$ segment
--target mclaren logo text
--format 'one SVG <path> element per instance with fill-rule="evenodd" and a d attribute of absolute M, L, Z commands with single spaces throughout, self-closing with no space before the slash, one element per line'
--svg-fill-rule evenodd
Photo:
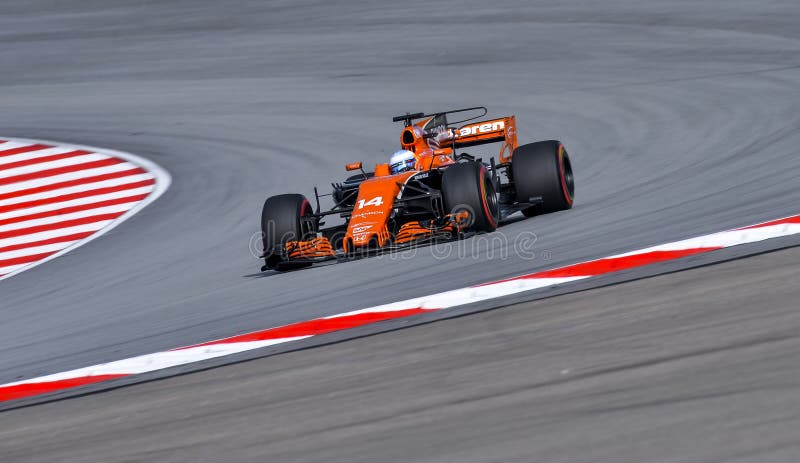
<path fill-rule="evenodd" d="M 461 137 L 485 133 L 503 130 L 505 126 L 503 121 L 497 121 L 490 123 L 485 123 L 468 126 L 459 129 L 458 135 Z"/>

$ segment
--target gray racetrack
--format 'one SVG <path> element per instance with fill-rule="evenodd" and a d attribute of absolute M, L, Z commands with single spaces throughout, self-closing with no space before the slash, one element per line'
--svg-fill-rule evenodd
<path fill-rule="evenodd" d="M 485 281 L 797 213 L 800 129 L 800 5 L 793 1 L 569 2 L 345 2 L 80 1 L 10 0 L 0 3 L 0 131 L 2 135 L 54 139 L 126 150 L 152 159 L 173 173 L 173 185 L 165 196 L 114 231 L 84 247 L 0 284 L 0 383 L 31 377 Z M 253 276 L 260 265 L 248 248 L 265 195 L 293 191 L 311 194 L 311 187 L 344 177 L 343 162 L 383 162 L 397 146 L 399 130 L 389 117 L 407 111 L 428 111 L 483 104 L 495 114 L 516 113 L 521 141 L 556 138 L 565 142 L 576 170 L 577 198 L 574 210 L 510 224 L 493 236 L 472 239 L 467 257 L 434 255 L 433 249 L 421 250 L 413 259 L 380 258 L 286 274 Z M 534 258 L 515 255 L 512 243 L 535 232 Z"/>

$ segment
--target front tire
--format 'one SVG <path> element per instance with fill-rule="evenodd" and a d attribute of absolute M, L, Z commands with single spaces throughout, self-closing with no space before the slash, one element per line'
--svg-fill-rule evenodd
<path fill-rule="evenodd" d="M 468 212 L 469 216 L 466 228 L 476 231 L 490 232 L 496 230 L 499 219 L 499 208 L 497 195 L 492 180 L 485 165 L 475 162 L 467 162 L 452 165 L 445 169 L 442 179 L 442 189 L 444 205 L 448 212 L 454 214 L 462 212 Z"/>
<path fill-rule="evenodd" d="M 521 211 L 526 217 L 568 209 L 572 208 L 574 197 L 574 179 L 570 159 L 562 143 L 556 140 L 548 140 L 519 146 L 513 153 L 511 169 L 518 202 L 527 202 L 532 198 L 541 197 L 542 204 L 524 209 Z"/>
<path fill-rule="evenodd" d="M 266 267 L 270 269 L 276 269 L 287 259 L 286 252 L 286 243 L 290 241 L 299 241 L 312 238 L 315 230 L 308 226 L 308 221 L 302 221 L 301 217 L 307 216 L 313 213 L 312 207 L 306 197 L 300 194 L 283 194 L 270 197 L 265 201 L 262 209 L 261 224 Z"/>

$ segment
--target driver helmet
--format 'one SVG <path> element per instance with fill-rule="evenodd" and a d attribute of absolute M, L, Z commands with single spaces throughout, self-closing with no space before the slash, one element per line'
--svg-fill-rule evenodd
<path fill-rule="evenodd" d="M 392 155 L 389 162 L 390 170 L 391 174 L 395 174 L 414 169 L 416 162 L 416 156 L 412 151 L 406 150 L 399 150 Z"/>

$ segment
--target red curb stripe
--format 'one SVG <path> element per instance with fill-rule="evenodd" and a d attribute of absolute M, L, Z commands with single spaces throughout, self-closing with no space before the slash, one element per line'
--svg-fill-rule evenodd
<path fill-rule="evenodd" d="M 103 375 L 75 378 L 55 381 L 0 387 L 0 402 L 38 395 L 62 390 L 128 376 L 128 374 L 117 374 L 113 375 Z"/>
<path fill-rule="evenodd" d="M 102 221 L 115 219 L 126 212 L 125 211 L 112 213 L 103 214 L 65 221 L 49 224 L 26 228 L 4 232 L 0 232 L 0 239 L 22 236 L 35 233 L 88 224 Z"/>
<path fill-rule="evenodd" d="M 85 238 L 94 234 L 94 230 L 89 232 L 85 232 L 61 236 L 43 240 L 12 245 L 4 247 L 0 247 L 0 252 L 5 252 L 40 246 L 59 243 L 75 241 Z"/>
<path fill-rule="evenodd" d="M 313 336 L 370 324 L 385 320 L 401 318 L 438 310 L 434 309 L 413 308 L 386 312 L 374 312 L 362 313 L 331 318 L 324 318 L 301 322 L 275 328 L 254 332 L 219 340 L 178 348 L 172 350 L 181 350 L 195 347 L 242 342 L 247 342 L 306 336 Z"/>
<path fill-rule="evenodd" d="M 31 180 L 49 177 L 57 175 L 113 165 L 124 163 L 126 161 L 115 158 L 106 159 L 95 161 L 45 170 L 3 178 L 0 179 L 0 185 L 6 185 Z"/>
<path fill-rule="evenodd" d="M 31 159 L 27 159 L 11 163 L 0 165 L 0 171 L 48 162 L 86 155 L 92 153 L 91 151 L 79 150 L 69 152 Z"/>
<path fill-rule="evenodd" d="M 37 213 L 0 220 L 0 226 L 14 223 L 18 223 L 37 219 L 51 217 L 109 206 L 140 201 L 147 197 L 149 193 L 113 199 L 91 203 L 81 205 L 66 207 L 59 209 Z"/>
<path fill-rule="evenodd" d="M 0 213 L 8 212 L 12 211 L 61 202 L 88 197 L 129 190 L 150 186 L 155 184 L 155 179 L 149 179 L 141 181 L 114 186 L 81 191 L 73 193 L 36 200 L 12 204 L 4 206 L 0 206 Z"/>
<path fill-rule="evenodd" d="M 761 224 L 740 228 L 739 230 L 743 230 L 759 228 L 767 226 L 771 226 L 785 224 L 795 224 L 800 223 L 800 216 L 794 216 L 796 217 L 791 217 L 768 222 Z"/>
<path fill-rule="evenodd" d="M 33 194 L 56 190 L 69 187 L 78 186 L 85 184 L 92 183 L 135 175 L 143 174 L 147 173 L 143 168 L 136 167 L 128 170 L 97 175 L 46 185 L 0 194 L 0 200 L 25 196 Z"/>
<path fill-rule="evenodd" d="M 0 156 L 7 156 L 29 152 L 34 151 L 45 149 L 53 148 L 54 147 L 42 144 L 33 144 L 35 145 L 30 145 L 22 147 L 5 150 L 0 150 Z"/>
<path fill-rule="evenodd" d="M 0 268 L 31 263 L 47 257 L 59 251 L 51 251 L 45 253 L 29 255 L 10 259 L 0 260 Z"/>
<path fill-rule="evenodd" d="M 550 270 L 532 273 L 511 278 L 475 285 L 473 287 L 478 287 L 526 279 L 553 278 L 578 277 L 590 277 L 647 265 L 720 249 L 723 247 L 705 247 L 671 251 L 654 251 L 626 256 L 606 258 L 567 266 Z"/>
<path fill-rule="evenodd" d="M 720 249 L 722 247 L 707 247 L 669 251 L 655 251 L 627 256 L 607 258 L 569 266 L 562 268 L 538 273 L 517 278 L 551 278 L 585 276 L 592 276 L 625 270 L 632 268 L 649 265 L 655 263 L 677 259 L 688 256 Z"/>

